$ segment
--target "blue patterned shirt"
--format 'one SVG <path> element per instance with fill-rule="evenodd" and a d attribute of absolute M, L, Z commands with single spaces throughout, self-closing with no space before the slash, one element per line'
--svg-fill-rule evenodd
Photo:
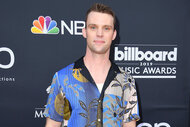
<path fill-rule="evenodd" d="M 139 115 L 138 106 L 137 94 L 135 84 L 135 80 L 129 74 L 125 72 L 116 65 L 112 63 L 102 90 L 100 93 L 95 83 L 88 70 L 85 66 L 82 57 L 80 59 L 57 72 L 55 74 L 53 78 L 46 107 L 44 114 L 47 118 L 48 117 L 53 120 L 61 122 L 64 120 L 68 120 L 68 124 L 67 127 L 122 127 L 123 122 L 129 122 L 133 120 L 138 120 L 140 119 Z"/>

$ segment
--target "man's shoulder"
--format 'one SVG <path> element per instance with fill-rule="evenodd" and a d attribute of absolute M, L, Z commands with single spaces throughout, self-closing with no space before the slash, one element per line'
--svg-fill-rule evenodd
<path fill-rule="evenodd" d="M 72 63 L 64 67 L 56 72 L 58 75 L 67 75 L 72 74 L 73 70 L 73 69 L 77 68 L 81 68 L 83 64 L 83 59 L 82 58 L 84 57 L 82 57 L 78 59 Z"/>
<path fill-rule="evenodd" d="M 64 67 L 58 71 L 56 72 L 60 75 L 68 73 L 73 70 L 74 64 L 75 63 L 72 63 Z"/>

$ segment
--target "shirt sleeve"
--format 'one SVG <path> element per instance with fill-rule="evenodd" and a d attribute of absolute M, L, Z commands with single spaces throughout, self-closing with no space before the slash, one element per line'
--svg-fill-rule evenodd
<path fill-rule="evenodd" d="M 59 73 L 55 73 L 55 75 L 53 77 L 49 92 L 49 94 L 46 106 L 44 113 L 44 116 L 56 121 L 61 122 L 63 121 L 64 107 L 64 99 L 65 95 L 63 94 L 63 90 L 59 83 L 58 74 Z"/>
<path fill-rule="evenodd" d="M 130 91 L 126 93 L 129 95 L 126 95 L 125 101 L 127 101 L 127 104 L 125 108 L 124 120 L 125 124 L 126 122 L 130 122 L 134 120 L 137 121 L 140 119 L 139 113 L 139 109 L 138 102 L 137 93 L 135 83 L 135 81 L 133 77 L 130 76 L 127 78 L 128 82 L 127 80 L 129 88 Z"/>

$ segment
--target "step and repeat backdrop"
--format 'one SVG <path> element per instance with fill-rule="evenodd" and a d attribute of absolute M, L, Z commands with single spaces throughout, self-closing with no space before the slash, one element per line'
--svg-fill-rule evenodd
<path fill-rule="evenodd" d="M 86 41 L 82 36 L 81 30 L 85 25 L 85 15 L 87 10 L 92 4 L 97 2 L 105 4 L 113 8 L 117 17 L 117 27 L 118 35 L 112 46 L 111 59 L 125 70 L 131 73 L 136 80 L 140 106 L 140 112 L 141 120 L 137 122 L 137 127 L 189 127 L 189 114 L 190 76 L 189 72 L 190 56 L 190 4 L 188 0 L 107 0 L 34 0 L 30 1 L 22 0 L 8 1 L 1 1 L 0 8 L 0 79 L 0 127 L 43 127 L 45 123 L 45 118 L 42 114 L 48 97 L 47 89 L 51 82 L 53 74 L 57 71 L 76 60 L 85 54 Z"/>

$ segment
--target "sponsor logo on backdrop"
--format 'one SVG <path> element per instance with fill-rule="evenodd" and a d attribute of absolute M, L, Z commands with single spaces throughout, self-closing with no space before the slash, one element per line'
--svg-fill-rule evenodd
<path fill-rule="evenodd" d="M 142 123 L 137 126 L 138 127 L 171 127 L 168 123 L 164 122 L 160 122 L 162 123 L 155 123 L 152 125 L 149 123 Z"/>
<path fill-rule="evenodd" d="M 4 65 L 0 63 L 0 68 L 4 69 L 8 69 L 12 67 L 14 64 L 15 60 L 15 56 L 13 52 L 10 48 L 4 47 L 0 47 L 0 53 L 3 52 L 7 52 L 10 56 L 10 62 L 8 64 Z"/>
<path fill-rule="evenodd" d="M 177 72 L 176 68 L 177 64 L 177 49 L 178 51 L 177 45 L 167 45 L 143 44 L 117 44 L 116 46 L 115 44 L 114 60 L 116 64 L 123 68 L 126 72 L 127 71 L 136 78 L 176 78 L 176 74 Z"/>
<path fill-rule="evenodd" d="M 82 29 L 85 28 L 85 22 L 83 21 L 70 21 L 70 28 L 69 25 L 67 25 L 65 21 L 62 20 L 61 23 L 61 34 L 64 35 L 65 34 L 65 30 L 67 30 L 67 32 L 71 35 L 82 35 Z"/>
<path fill-rule="evenodd" d="M 42 17 L 44 16 L 40 16 L 39 15 L 38 20 L 34 20 L 33 23 L 33 27 L 31 28 L 31 32 L 34 34 L 58 34 L 59 32 L 59 28 L 57 27 L 57 23 L 54 19 L 53 21 L 50 16 Z M 71 35 L 82 35 L 82 30 L 85 26 L 85 22 L 84 21 L 72 20 L 69 22 L 67 22 L 63 20 L 60 21 L 61 30 L 61 34 L 64 35 L 66 32 Z"/>
<path fill-rule="evenodd" d="M 9 60 L 10 62 L 6 64 L 2 64 L 2 61 L 0 61 L 0 69 L 4 69 L 7 70 L 11 68 L 11 66 L 12 68 L 15 62 L 15 56 L 13 52 L 10 48 L 6 47 L 0 47 L 0 53 L 1 53 L 5 52 L 9 54 Z M 2 76 L 0 76 L 0 82 L 14 82 L 15 80 L 15 78 L 13 77 L 8 76 L 8 77 L 4 75 Z M 3 60 L 1 57 L 0 60 Z"/>
<path fill-rule="evenodd" d="M 35 108 L 35 113 L 34 118 L 44 118 L 44 117 L 43 113 L 45 108 Z"/>
<path fill-rule="evenodd" d="M 31 32 L 34 34 L 58 34 L 59 32 L 59 28 L 57 27 L 57 23 L 54 19 L 53 21 L 50 16 L 46 16 L 45 19 L 43 16 L 39 16 L 38 19 L 39 20 L 34 20 L 33 23 L 33 27 L 31 28 Z"/>

